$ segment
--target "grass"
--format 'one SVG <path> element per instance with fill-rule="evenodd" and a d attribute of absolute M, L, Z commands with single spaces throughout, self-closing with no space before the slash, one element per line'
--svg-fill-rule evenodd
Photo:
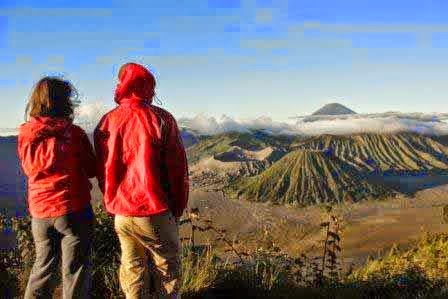
<path fill-rule="evenodd" d="M 425 233 L 422 238 L 414 243 L 409 250 L 402 251 L 396 246 L 391 249 L 389 253 L 380 259 L 368 261 L 367 265 L 352 274 L 352 278 L 366 280 L 376 279 L 380 277 L 388 279 L 408 273 L 420 274 L 431 280 L 443 280 L 448 281 L 448 234 L 437 234 Z"/>
<path fill-rule="evenodd" d="M 393 249 L 384 257 L 369 261 L 361 268 L 342 274 L 339 263 L 339 254 L 340 248 L 339 221 L 331 208 L 327 208 L 327 218 L 321 222 L 322 239 L 316 246 L 318 254 L 309 256 L 299 253 L 295 256 L 287 255 L 272 243 L 264 242 L 257 249 L 247 249 L 242 242 L 227 239 L 226 231 L 214 226 L 212 221 L 202 218 L 198 210 L 191 210 L 181 222 L 183 226 L 188 226 L 196 233 L 183 240 L 183 275 L 182 286 L 183 298 L 442 298 L 447 296 L 448 268 L 448 234 L 426 234 L 407 250 Z M 117 273 L 120 250 L 113 226 L 113 219 L 99 208 L 95 208 L 97 223 L 95 227 L 93 261 L 93 298 L 124 298 L 118 283 Z M 0 222 L 1 230 L 10 226 L 17 232 L 18 244 L 16 250 L 8 252 L 0 252 L 1 261 L 0 274 L 1 298 L 16 298 L 22 294 L 34 256 L 29 218 L 13 219 L 2 218 Z M 198 244 L 197 236 L 205 232 L 214 232 L 215 238 L 206 243 Z M 227 249 L 218 252 L 218 244 Z"/>

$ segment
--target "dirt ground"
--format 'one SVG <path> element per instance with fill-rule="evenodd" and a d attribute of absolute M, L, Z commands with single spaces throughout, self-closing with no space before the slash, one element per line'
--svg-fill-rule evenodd
<path fill-rule="evenodd" d="M 387 199 L 380 201 L 368 201 L 350 204 L 342 204 L 334 207 L 334 213 L 338 215 L 342 222 L 341 243 L 343 249 L 342 254 L 345 269 L 351 262 L 355 267 L 363 263 L 368 256 L 377 257 L 386 253 L 395 244 L 403 249 L 424 232 L 442 232 L 448 230 L 448 224 L 442 222 L 442 207 L 448 203 L 448 185 L 443 185 L 430 189 L 419 191 L 412 197 L 402 196 L 392 199 Z M 319 241 L 323 238 L 318 224 L 326 217 L 323 209 L 315 206 L 301 209 L 225 199 L 220 193 L 213 193 L 196 190 L 191 193 L 189 207 L 198 207 L 202 217 L 212 219 L 215 225 L 226 229 L 230 238 L 236 238 L 251 247 L 257 241 L 264 240 L 266 233 L 271 236 L 275 244 L 288 254 L 297 255 L 301 252 L 312 254 L 320 252 Z M 206 233 L 198 233 L 196 242 L 207 242 L 211 237 Z M 182 231 L 184 236 L 189 233 L 189 227 L 184 227 Z"/>

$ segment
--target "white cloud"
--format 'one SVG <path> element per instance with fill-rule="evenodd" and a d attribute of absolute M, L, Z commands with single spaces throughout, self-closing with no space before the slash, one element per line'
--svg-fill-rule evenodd
<path fill-rule="evenodd" d="M 180 125 L 195 131 L 201 134 L 209 135 L 232 131 L 243 132 L 253 129 L 269 131 L 274 134 L 307 135 L 333 134 L 338 135 L 362 133 L 383 133 L 414 132 L 431 135 L 437 135 L 448 134 L 448 124 L 442 120 L 448 119 L 448 114 L 434 114 L 412 113 L 389 112 L 378 114 L 364 114 L 337 116 L 308 116 L 301 118 L 295 122 L 291 123 L 275 121 L 268 117 L 260 117 L 255 119 L 243 120 L 238 120 L 227 116 L 223 116 L 219 119 L 212 117 L 208 117 L 202 114 L 192 118 L 185 118 L 178 121 Z"/>
<path fill-rule="evenodd" d="M 354 119 L 369 119 L 388 118 L 409 119 L 428 122 L 437 121 L 448 119 L 448 113 L 422 113 L 418 112 L 412 113 L 405 113 L 394 111 L 381 113 L 363 114 L 357 114 L 335 115 L 318 115 L 300 116 L 296 119 L 300 119 L 305 122 L 309 122 L 325 120 Z"/>
<path fill-rule="evenodd" d="M 76 108 L 75 113 L 75 123 L 79 125 L 88 132 L 93 132 L 93 131 L 101 119 L 104 114 L 112 108 L 107 106 L 103 102 L 99 101 L 83 104 Z"/>
<path fill-rule="evenodd" d="M 75 109 L 75 118 L 74 122 L 88 132 L 93 132 L 93 131 L 101 119 L 104 114 L 112 108 L 107 106 L 103 102 L 99 101 L 87 103 L 81 105 Z M 0 128 L 0 136 L 14 136 L 18 134 L 18 128 Z"/>
<path fill-rule="evenodd" d="M 414 132 L 431 135 L 435 135 L 448 134 L 448 124 L 441 122 L 419 121 L 420 120 L 392 117 L 385 118 L 367 118 L 345 119 L 320 120 L 311 122 L 299 121 L 297 123 L 297 127 L 300 132 L 305 135 L 333 134 L 338 135 L 362 133 L 386 133 L 409 132 Z"/>
<path fill-rule="evenodd" d="M 201 114 L 191 118 L 182 118 L 178 119 L 179 126 L 195 131 L 199 134 L 210 135 L 233 131 L 240 132 L 247 132 L 251 130 L 264 130 L 273 134 L 306 135 L 332 134 L 339 135 L 361 133 L 381 133 L 414 132 L 431 135 L 441 135 L 448 134 L 448 113 L 413 113 L 388 112 L 384 113 L 329 116 L 315 115 L 299 117 L 288 122 L 274 120 L 266 116 L 250 119 L 238 119 L 225 115 L 217 118 Z M 99 122 L 104 114 L 112 109 L 100 101 L 83 104 L 76 109 L 75 122 L 88 132 L 92 132 Z M 16 128 L 2 128 L 0 132 L 0 136 L 17 134 Z"/>
<path fill-rule="evenodd" d="M 18 129 L 16 128 L 0 128 L 0 136 L 14 136 L 18 134 Z"/>
<path fill-rule="evenodd" d="M 289 123 L 275 121 L 268 117 L 264 116 L 253 119 L 242 119 L 240 120 L 224 115 L 217 119 L 214 117 L 209 117 L 203 114 L 200 114 L 192 118 L 183 118 L 178 121 L 180 126 L 190 129 L 200 134 L 210 135 L 228 132 L 247 132 L 250 130 L 265 130 L 274 134 L 296 134 L 297 130 L 294 124 L 287 124 Z"/>
<path fill-rule="evenodd" d="M 233 131 L 242 132 L 247 131 L 247 128 L 230 117 L 224 115 L 218 120 L 213 117 L 209 117 L 204 114 L 200 114 L 192 118 L 183 118 L 178 120 L 179 126 L 188 128 L 200 134 L 211 135 L 220 133 Z"/>

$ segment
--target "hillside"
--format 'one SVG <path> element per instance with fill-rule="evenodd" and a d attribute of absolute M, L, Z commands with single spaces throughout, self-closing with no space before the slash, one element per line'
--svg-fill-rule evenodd
<path fill-rule="evenodd" d="M 448 135 L 434 135 L 429 137 L 433 138 L 432 139 L 441 144 L 445 146 L 448 146 Z"/>
<path fill-rule="evenodd" d="M 382 187 L 370 184 L 364 179 L 362 174 L 353 167 L 334 156 L 322 151 L 297 150 L 288 154 L 257 176 L 243 179 L 239 183 L 232 186 L 231 190 L 236 191 L 237 196 L 246 199 L 256 201 L 271 201 L 277 203 L 285 203 L 303 205 L 340 202 L 344 200 L 355 201 L 371 197 L 381 197 L 388 192 Z"/>
<path fill-rule="evenodd" d="M 182 128 L 180 131 L 183 144 L 185 148 L 188 148 L 198 143 L 199 142 L 198 138 L 195 133 L 185 128 Z"/>
<path fill-rule="evenodd" d="M 274 162 L 278 160 L 286 154 L 285 150 L 267 147 L 257 151 L 252 151 L 243 149 L 237 146 L 232 146 L 229 150 L 204 158 L 191 166 L 190 169 L 193 186 L 202 186 L 202 187 L 214 185 L 226 185 L 231 182 L 240 177 L 256 175 L 264 170 Z"/>
<path fill-rule="evenodd" d="M 232 132 L 230 133 L 224 133 L 211 136 L 201 136 L 197 144 L 187 149 L 188 161 L 192 165 L 200 161 L 201 159 L 208 158 L 217 154 L 229 151 L 233 147 L 238 147 L 243 150 L 254 151 L 258 151 L 268 147 L 283 148 L 288 146 L 296 137 L 280 136 L 276 136 L 261 132 L 250 132 L 246 133 Z"/>
<path fill-rule="evenodd" d="M 329 151 L 336 156 L 360 170 L 376 171 L 409 171 L 413 172 L 422 171 L 444 171 L 448 169 L 448 148 L 429 137 L 412 133 L 388 134 L 359 134 L 348 136 L 323 135 L 314 137 L 299 144 L 297 148 L 301 149 Z"/>

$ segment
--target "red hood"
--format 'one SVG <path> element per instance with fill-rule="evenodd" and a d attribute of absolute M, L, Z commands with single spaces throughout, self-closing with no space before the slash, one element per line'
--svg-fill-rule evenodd
<path fill-rule="evenodd" d="M 66 131 L 67 127 L 71 125 L 73 121 L 66 119 L 62 118 L 44 117 L 30 117 L 29 121 L 20 126 L 19 130 L 19 134 L 35 139 L 43 137 L 55 136 L 59 136 L 63 135 Z"/>
<path fill-rule="evenodd" d="M 154 92 L 155 82 L 155 78 L 147 69 L 142 66 L 138 64 L 132 63 L 128 63 L 120 73 L 118 78 L 120 83 L 117 86 L 115 92 L 115 102 L 119 104 L 123 103 L 125 99 L 130 99 L 140 101 L 146 101 L 151 103 Z"/>

